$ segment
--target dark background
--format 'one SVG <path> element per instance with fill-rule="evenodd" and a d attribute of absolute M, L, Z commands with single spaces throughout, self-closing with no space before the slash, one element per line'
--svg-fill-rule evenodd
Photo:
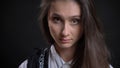
<path fill-rule="evenodd" d="M 1 13 L 2 18 L 1 22 L 2 26 L 1 36 L 0 51 L 1 52 L 0 59 L 2 66 L 1 68 L 17 68 L 20 63 L 22 62 L 35 51 L 34 50 L 33 48 L 42 47 L 46 47 L 46 45 L 45 41 L 42 36 L 41 33 L 38 20 L 39 12 L 39 8 L 40 0 L 4 0 L 1 5 L 2 5 L 2 7 L 0 11 Z M 95 2 L 97 13 L 103 23 L 104 26 L 106 42 L 109 50 L 110 50 L 111 54 L 111 64 L 116 68 L 120 68 L 120 39 L 119 41 L 120 35 L 120 7 L 119 3 L 120 4 L 119 0 L 95 0 Z"/>

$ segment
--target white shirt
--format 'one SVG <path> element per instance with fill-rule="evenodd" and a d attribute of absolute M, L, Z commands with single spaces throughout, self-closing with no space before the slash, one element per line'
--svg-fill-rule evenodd
<path fill-rule="evenodd" d="M 50 49 L 49 58 L 48 65 L 49 63 L 49 68 L 70 68 L 72 60 L 68 62 L 65 62 L 59 55 L 56 51 L 55 47 L 54 46 L 53 44 Z"/>
<path fill-rule="evenodd" d="M 48 60 L 48 68 L 70 68 L 70 63 L 71 65 L 72 60 L 68 62 L 66 62 L 60 57 L 56 51 L 54 46 L 52 45 L 50 49 Z M 18 68 L 27 68 L 27 66 L 28 60 L 26 60 L 22 63 L 21 64 Z M 114 68 L 110 65 L 109 66 L 110 68 Z"/>

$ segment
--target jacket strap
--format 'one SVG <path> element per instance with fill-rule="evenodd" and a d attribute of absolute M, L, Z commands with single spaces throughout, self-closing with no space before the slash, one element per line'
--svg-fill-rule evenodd
<path fill-rule="evenodd" d="M 37 49 L 37 53 L 36 53 L 28 58 L 28 61 L 27 68 L 48 68 L 48 53 L 49 49 L 47 48 L 43 49 Z"/>

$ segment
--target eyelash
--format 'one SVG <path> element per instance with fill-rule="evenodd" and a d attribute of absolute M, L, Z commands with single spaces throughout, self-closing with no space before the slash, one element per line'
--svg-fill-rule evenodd
<path fill-rule="evenodd" d="M 70 20 L 71 24 L 75 25 L 80 23 L 80 19 L 74 18 Z M 53 17 L 52 20 L 54 23 L 60 23 L 64 21 L 60 18 L 58 17 Z"/>
<path fill-rule="evenodd" d="M 62 20 L 58 17 L 53 17 L 52 20 L 56 23 L 60 23 Z"/>
<path fill-rule="evenodd" d="M 75 19 L 77 18 L 73 19 L 72 18 L 71 23 L 72 25 L 76 25 L 80 23 L 80 19 Z"/>

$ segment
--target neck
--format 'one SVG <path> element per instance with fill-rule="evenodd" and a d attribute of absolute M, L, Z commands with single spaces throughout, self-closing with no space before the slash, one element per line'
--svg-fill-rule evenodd
<path fill-rule="evenodd" d="M 75 50 L 75 46 L 68 48 L 62 48 L 58 46 L 57 45 L 56 43 L 55 48 L 57 52 L 60 56 L 61 58 L 62 56 L 62 59 L 66 62 L 67 62 L 73 59 L 74 57 Z"/>

